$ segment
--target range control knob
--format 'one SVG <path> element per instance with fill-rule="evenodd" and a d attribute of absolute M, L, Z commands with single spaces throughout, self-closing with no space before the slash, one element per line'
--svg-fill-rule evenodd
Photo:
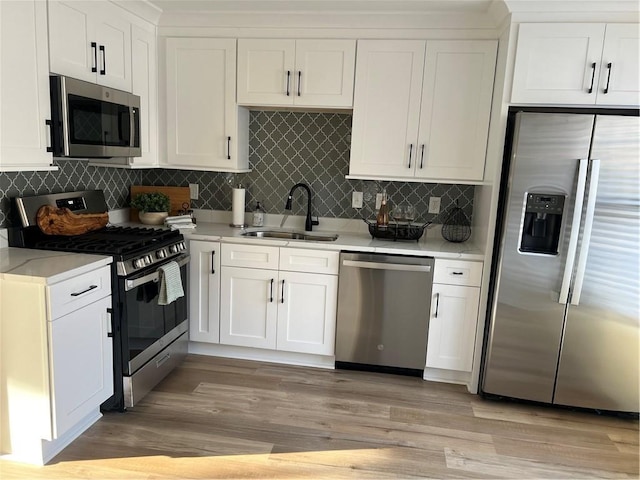
<path fill-rule="evenodd" d="M 169 246 L 169 252 L 172 253 L 178 253 L 178 245 L 176 244 Z"/>
<path fill-rule="evenodd" d="M 163 249 L 161 249 L 156 252 L 156 258 L 161 259 L 166 257 L 166 251 Z"/>
<path fill-rule="evenodd" d="M 151 256 L 150 255 L 146 255 L 144 256 L 145 264 L 147 265 L 151 265 L 153 262 L 153 260 Z"/>
<path fill-rule="evenodd" d="M 133 267 L 137 269 L 143 267 L 144 265 L 144 261 L 143 257 L 139 257 L 141 258 L 134 259 L 132 263 Z"/>
<path fill-rule="evenodd" d="M 184 242 L 181 242 L 177 245 L 179 246 L 179 250 L 182 251 L 186 250 L 186 246 L 185 246 Z"/>

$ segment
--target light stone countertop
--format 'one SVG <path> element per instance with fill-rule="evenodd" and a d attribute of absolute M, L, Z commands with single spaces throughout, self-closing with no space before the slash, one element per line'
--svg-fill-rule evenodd
<path fill-rule="evenodd" d="M 67 252 L 50 251 L 22 248 L 6 247 L 8 248 L 0 248 L 0 279 L 49 285 L 63 281 L 112 263 L 112 256 L 95 255 Z"/>
<path fill-rule="evenodd" d="M 286 247 L 368 252 L 424 256 L 447 259 L 457 259 L 475 261 L 484 261 L 484 256 L 482 251 L 469 242 L 459 243 L 452 243 L 445 240 L 434 232 L 427 231 L 419 242 L 411 241 L 398 241 L 374 239 L 367 233 L 359 232 L 314 229 L 312 233 L 324 234 L 337 233 L 340 237 L 335 241 L 315 241 L 249 237 L 242 236 L 243 229 L 231 227 L 227 224 L 198 221 L 196 228 L 181 231 L 187 240 L 204 240 Z M 246 230 L 267 229 L 280 230 L 278 227 L 250 227 Z M 281 230 L 297 230 L 285 228 Z"/>

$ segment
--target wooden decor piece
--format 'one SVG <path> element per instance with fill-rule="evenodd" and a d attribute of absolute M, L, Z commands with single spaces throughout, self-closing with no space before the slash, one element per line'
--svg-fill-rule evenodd
<path fill-rule="evenodd" d="M 190 205 L 191 201 L 189 187 L 163 186 L 146 186 L 132 185 L 130 189 L 131 199 L 141 193 L 160 192 L 170 197 L 170 210 L 169 215 L 173 216 L 178 214 L 178 211 L 183 209 L 183 204 Z M 139 221 L 137 209 L 131 208 L 130 211 L 130 220 L 135 222 Z"/>
<path fill-rule="evenodd" d="M 107 225 L 109 218 L 107 212 L 91 214 L 76 214 L 72 212 L 67 208 L 58 208 L 48 205 L 44 205 L 37 211 L 37 223 L 42 232 L 48 235 L 63 235 L 67 236 L 78 235 L 103 228 Z"/>

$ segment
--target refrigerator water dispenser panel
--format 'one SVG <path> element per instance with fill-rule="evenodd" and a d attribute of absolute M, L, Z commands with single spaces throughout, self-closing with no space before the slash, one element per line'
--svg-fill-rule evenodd
<path fill-rule="evenodd" d="M 525 253 L 532 253 L 548 255 L 557 255 L 565 200 L 565 195 L 528 192 L 525 197 L 525 207 L 519 251 Z"/>

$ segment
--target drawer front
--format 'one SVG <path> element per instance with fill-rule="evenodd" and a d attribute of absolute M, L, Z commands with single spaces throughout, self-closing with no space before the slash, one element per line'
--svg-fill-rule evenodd
<path fill-rule="evenodd" d="M 298 248 L 280 248 L 280 256 L 279 269 L 286 271 L 314 273 L 338 275 L 339 266 L 339 252 L 320 250 L 314 250 Z"/>
<path fill-rule="evenodd" d="M 470 286 L 480 287 L 481 282 L 483 262 L 474 262 L 455 260 L 435 259 L 434 277 L 433 282 L 443 284 Z"/>
<path fill-rule="evenodd" d="M 102 268 L 86 273 L 65 281 L 47 287 L 49 311 L 49 320 L 54 320 L 96 301 L 111 294 L 111 285 L 110 266 L 104 266 Z"/>
<path fill-rule="evenodd" d="M 221 265 L 228 266 L 268 269 L 278 270 L 279 247 L 260 246 L 241 244 L 222 244 L 221 249 Z"/>

